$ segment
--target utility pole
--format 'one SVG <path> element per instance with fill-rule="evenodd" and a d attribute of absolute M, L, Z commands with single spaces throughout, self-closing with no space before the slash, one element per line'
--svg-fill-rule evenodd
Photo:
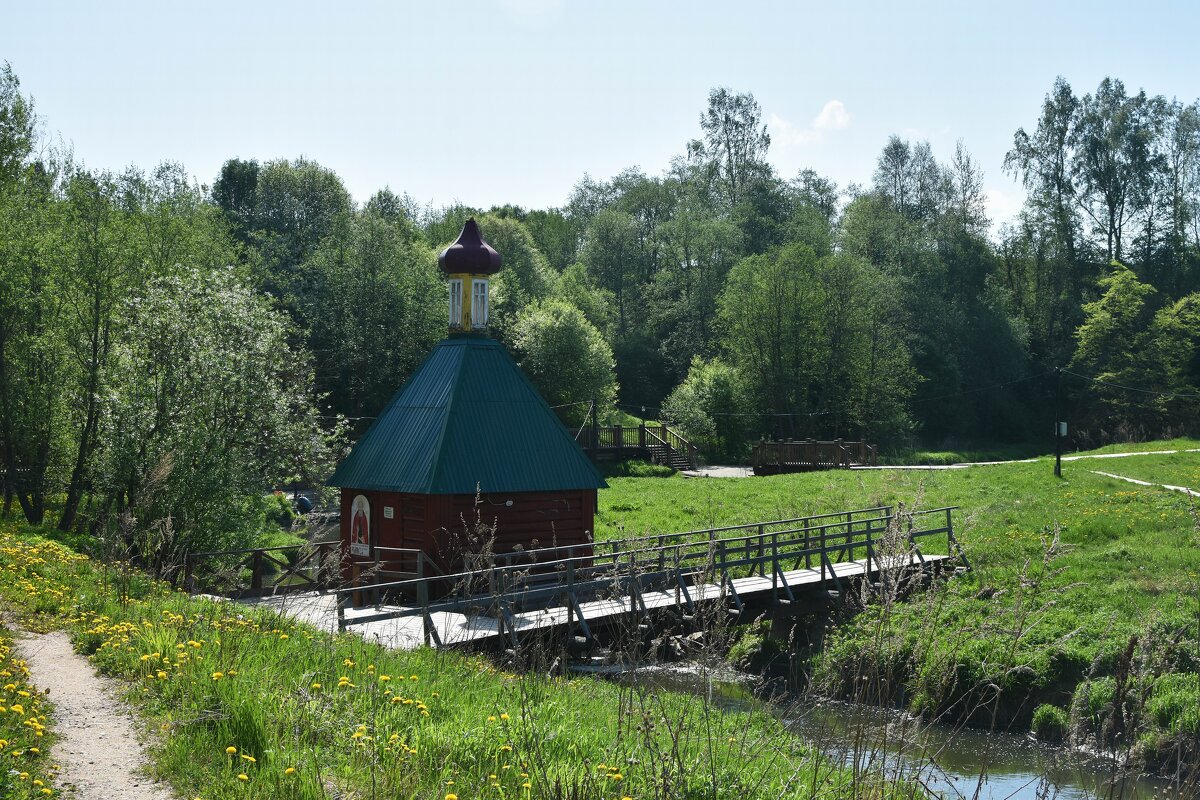
<path fill-rule="evenodd" d="M 1062 440 L 1066 433 L 1066 423 L 1061 420 L 1061 367 L 1056 367 L 1055 425 L 1055 476 L 1061 478 L 1062 474 L 1061 466 Z"/>

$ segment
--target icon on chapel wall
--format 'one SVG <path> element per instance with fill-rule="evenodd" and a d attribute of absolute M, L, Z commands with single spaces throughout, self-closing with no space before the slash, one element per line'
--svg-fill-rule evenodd
<path fill-rule="evenodd" d="M 370 507 L 367 498 L 362 495 L 358 495 L 352 500 L 351 511 L 350 554 L 360 556 L 370 556 Z"/>

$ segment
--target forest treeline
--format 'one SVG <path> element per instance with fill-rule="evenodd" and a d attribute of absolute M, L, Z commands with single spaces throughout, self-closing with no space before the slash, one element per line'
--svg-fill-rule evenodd
<path fill-rule="evenodd" d="M 59 527 L 116 530 L 123 545 L 165 564 L 189 546 L 213 546 L 258 524 L 264 488 L 317 481 L 447 330 L 446 298 L 435 256 L 473 215 L 505 261 L 493 285 L 492 327 L 568 424 L 579 425 L 596 399 L 603 419 L 663 418 L 690 433 L 710 459 L 739 458 L 760 437 L 864 438 L 890 446 L 1041 441 L 1050 431 L 1057 368 L 1063 371 L 1064 415 L 1082 440 L 1196 431 L 1200 382 L 1200 106 L 1129 91 L 1113 78 L 1081 96 L 1059 78 L 1037 117 L 1016 131 L 1004 167 L 1027 188 L 1028 200 L 1018 219 L 994 232 L 987 217 L 982 170 L 962 144 L 939 159 L 928 144 L 891 137 L 879 154 L 870 186 L 841 186 L 811 171 L 779 176 L 767 160 L 771 140 L 753 95 L 714 89 L 692 140 L 656 175 L 634 167 L 603 181 L 584 174 L 560 209 L 433 207 L 386 188 L 357 205 L 335 173 L 308 159 L 228 160 L 209 187 L 196 185 L 178 163 L 114 174 L 86 169 L 42 134 L 32 104 L 7 66 L 0 77 L 0 425 L 5 501 L 40 523 L 52 498 L 63 497 Z"/>

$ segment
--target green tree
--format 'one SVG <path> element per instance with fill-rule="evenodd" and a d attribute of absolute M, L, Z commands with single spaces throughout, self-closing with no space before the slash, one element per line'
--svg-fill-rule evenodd
<path fill-rule="evenodd" d="M 110 175 L 79 172 L 68 181 L 64 209 L 66 216 L 59 245 L 68 256 L 64 259 L 63 298 L 73 313 L 68 316 L 75 321 L 67 335 L 67 344 L 78 367 L 76 417 L 75 456 L 58 528 L 71 531 L 86 487 L 93 454 L 98 444 L 102 397 L 106 391 L 112 346 L 117 335 L 118 313 L 125 300 L 138 284 L 141 271 L 133 261 L 132 232 L 128 219 L 114 204 L 120 190 Z"/>
<path fill-rule="evenodd" d="M 1094 389 L 1099 400 L 1089 416 L 1093 423 L 1116 426 L 1124 425 L 1133 426 L 1144 422 L 1137 401 L 1128 391 L 1119 388 L 1114 384 L 1139 385 L 1145 376 L 1144 347 L 1146 343 L 1145 333 L 1153 316 L 1148 300 L 1156 293 L 1154 287 L 1140 281 L 1128 267 L 1114 260 L 1109 274 L 1098 283 L 1103 293 L 1099 299 L 1083 306 L 1084 320 L 1076 332 L 1077 348 L 1070 366 L 1085 372 L 1102 383 L 1096 383 Z"/>
<path fill-rule="evenodd" d="M 748 436 L 756 421 L 736 370 L 720 359 L 705 360 L 699 357 L 692 363 L 684 381 L 672 391 L 663 403 L 662 414 L 664 420 L 681 428 L 710 461 L 737 460 L 745 455 L 744 451 Z"/>
<path fill-rule="evenodd" d="M 120 342 L 105 410 L 105 434 L 97 478 L 105 495 L 108 526 L 138 561 L 161 576 L 173 576 L 185 552 L 245 545 L 256 532 L 258 506 L 264 491 L 296 478 L 319 482 L 330 463 L 331 440 L 323 434 L 312 398 L 312 378 L 305 355 L 288 347 L 286 318 L 231 269 L 215 271 L 188 270 L 151 279 L 139 296 L 125 303 L 132 335 Z"/>
<path fill-rule="evenodd" d="M 776 435 L 797 435 L 802 431 L 798 424 L 800 415 L 812 412 L 808 390 L 813 384 L 815 360 L 820 337 L 813 322 L 818 318 L 821 299 L 816 277 L 817 259 L 812 248 L 792 243 L 772 256 L 750 256 L 735 264 L 720 300 L 720 324 L 725 333 L 724 346 L 730 361 L 744 377 L 759 411 L 768 413 L 775 427 L 771 432 Z"/>
<path fill-rule="evenodd" d="M 28 522 L 37 525 L 44 521 L 47 496 L 59 486 L 70 458 L 70 389 L 74 375 L 68 357 L 68 310 L 63 301 L 61 250 L 53 246 L 61 228 L 61 208 L 55 198 L 58 182 L 55 167 L 46 168 L 41 164 L 29 164 L 16 181 L 0 185 L 0 292 L 0 448 L 5 476 L 5 506 L 15 495 Z"/>
<path fill-rule="evenodd" d="M 571 223 L 560 209 L 531 210 L 524 222 L 538 248 L 545 256 L 552 268 L 561 273 L 569 266 L 575 262 L 578 256 L 579 239 Z"/>
<path fill-rule="evenodd" d="M 305 280 L 312 286 L 311 305 L 302 308 L 309 325 L 319 390 L 328 396 L 330 410 L 358 420 L 375 416 L 447 330 L 445 285 L 436 267 L 436 256 L 429 247 L 413 238 L 411 229 L 404 220 L 394 221 L 373 211 L 357 215 L 344 233 L 328 236 L 304 265 Z"/>
<path fill-rule="evenodd" d="M 290 309 L 306 304 L 311 288 L 304 283 L 299 267 L 316 249 L 325 238 L 347 223 L 351 209 L 350 197 L 341 180 L 334 172 L 314 162 L 302 158 L 295 160 L 277 160 L 266 163 L 259 170 L 255 193 L 253 221 L 254 243 L 261 255 L 262 283 Z"/>
<path fill-rule="evenodd" d="M 606 209 L 597 213 L 588 227 L 581 257 L 581 262 L 598 285 L 610 293 L 614 299 L 616 316 L 615 339 L 622 339 L 628 332 L 633 322 L 633 309 L 640 300 L 638 227 L 634 218 L 628 213 L 611 209 Z"/>
<path fill-rule="evenodd" d="M 0 69 L 0 186 L 11 186 L 18 181 L 34 149 L 36 141 L 36 116 L 32 100 L 21 94 L 19 80 L 12 70 L 10 63 L 6 61 Z"/>
<path fill-rule="evenodd" d="M 732 222 L 711 216 L 702 208 L 692 205 L 683 204 L 673 218 L 662 226 L 666 264 L 655 276 L 653 295 L 660 348 L 674 383 L 682 380 L 696 357 L 711 358 L 717 353 L 717 300 L 731 268 L 738 258 L 741 246 L 741 233 Z"/>
<path fill-rule="evenodd" d="M 577 262 L 564 269 L 557 282 L 556 297 L 565 301 L 580 309 L 590 323 L 600 330 L 607 340 L 611 337 L 614 327 L 613 299 L 611 293 L 599 287 L 581 263 Z"/>
<path fill-rule="evenodd" d="M 1164 393 L 1155 400 L 1162 426 L 1180 429 L 1194 436 L 1200 428 L 1200 293 L 1193 293 L 1157 311 L 1146 336 L 1149 344 L 1143 355 L 1151 374 L 1150 384 Z"/>
<path fill-rule="evenodd" d="M 41 524 L 45 516 L 47 495 L 57 487 L 70 457 L 69 391 L 72 375 L 67 356 L 67 310 L 62 301 L 62 253 L 54 244 L 61 227 L 60 176 L 69 169 L 65 159 L 51 153 L 48 159 L 34 160 L 36 118 L 32 102 L 21 94 L 19 81 L 7 63 L 0 72 L 0 340 L 0 466 L 4 474 L 4 504 L 6 512 L 14 495 L 30 524 Z"/>
<path fill-rule="evenodd" d="M 727 208 L 734 209 L 743 198 L 746 188 L 758 177 L 769 170 L 765 158 L 771 141 L 765 124 L 761 123 L 761 108 L 751 92 L 736 94 L 726 87 L 711 89 L 708 99 L 708 107 L 699 119 L 704 136 L 703 149 L 714 173 Z"/>
<path fill-rule="evenodd" d="M 1105 243 L 1105 260 L 1122 260 L 1126 227 L 1132 218 L 1146 207 L 1155 181 L 1158 157 L 1153 146 L 1162 122 L 1162 100 L 1147 97 L 1144 91 L 1129 97 L 1121 81 L 1105 77 L 1094 95 L 1086 95 L 1080 103 L 1078 116 L 1072 132 L 1075 157 L 1073 166 L 1082 207 L 1092 220 Z"/>
<path fill-rule="evenodd" d="M 529 307 L 520 314 L 514 330 L 514 345 L 519 365 L 551 406 L 561 406 L 560 415 L 571 424 L 582 424 L 588 408 L 581 403 L 595 399 L 601 409 L 610 407 L 615 399 L 617 390 L 612 351 L 601 334 L 576 307 L 559 300 L 550 300 Z"/>
<path fill-rule="evenodd" d="M 212 199 L 225 213 L 236 236 L 244 243 L 249 243 L 251 234 L 256 229 L 256 218 L 258 203 L 258 186 L 260 166 L 256 160 L 245 161 L 235 158 L 225 162 L 212 187 Z"/>

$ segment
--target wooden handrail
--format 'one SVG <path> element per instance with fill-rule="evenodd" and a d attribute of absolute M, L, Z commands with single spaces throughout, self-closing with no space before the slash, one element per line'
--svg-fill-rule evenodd
<path fill-rule="evenodd" d="M 655 446 L 663 448 L 669 453 L 680 453 L 687 457 L 690 464 L 695 466 L 698 455 L 698 448 L 683 436 L 665 424 L 654 425 L 624 426 L 620 425 L 591 427 L 585 426 L 576 431 L 575 439 L 586 447 L 593 447 L 600 450 L 652 450 Z"/>
<path fill-rule="evenodd" d="M 677 560 L 714 560 L 715 566 L 722 570 L 758 564 L 763 558 L 783 558 L 787 560 L 808 556 L 837 554 L 843 556 L 856 549 L 874 546 L 872 535 L 886 531 L 893 522 L 945 513 L 948 523 L 955 506 L 924 511 L 889 515 L 868 519 L 850 519 L 776 533 L 774 544 L 776 548 L 790 546 L 802 541 L 806 545 L 798 549 L 789 549 L 783 557 L 777 551 L 768 556 L 749 556 L 749 543 L 761 539 L 759 534 L 728 538 L 692 539 L 663 545 L 563 558 L 543 564 L 560 572 L 572 564 L 577 574 L 582 568 L 592 573 L 605 572 L 605 562 L 613 569 L 617 566 L 632 563 L 640 565 L 659 563 L 659 553 L 670 552 Z M 495 585 L 498 576 L 529 573 L 530 564 L 487 564 L 483 568 L 440 575 L 437 580 L 469 583 L 483 575 L 489 575 L 489 585 Z M 946 526 L 905 532 L 911 540 L 942 534 L 952 535 L 951 527 Z M 374 589 L 400 589 L 415 585 L 431 578 L 412 578 L 398 581 L 374 584 Z M 803 532 L 805 536 L 779 542 L 778 535 Z M 361 591 L 361 586 L 335 590 L 338 595 Z M 854 530 L 854 526 L 869 523 L 860 531 Z M 813 535 L 818 536 L 819 545 L 812 544 Z M 730 557 L 739 550 L 744 554 L 740 557 Z M 776 524 L 767 522 L 744 527 Z M 871 522 L 886 523 L 879 526 L 870 526 Z M 837 527 L 846 529 L 838 534 Z"/>

